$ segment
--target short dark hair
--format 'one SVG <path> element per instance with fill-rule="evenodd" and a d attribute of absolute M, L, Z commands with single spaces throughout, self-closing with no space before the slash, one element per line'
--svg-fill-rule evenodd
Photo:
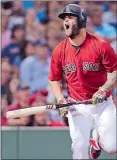
<path fill-rule="evenodd" d="M 19 83 L 17 86 L 17 90 L 31 89 L 29 88 L 31 87 L 27 84 Z"/>
<path fill-rule="evenodd" d="M 36 43 L 35 41 L 35 46 L 49 47 L 48 46 L 48 45 L 47 41 L 37 41 Z"/>
<path fill-rule="evenodd" d="M 13 26 L 11 30 L 12 34 L 11 32 L 11 38 L 15 38 L 14 33 L 15 31 L 20 30 L 25 30 L 25 26 L 21 24 L 17 24 Z"/>
<path fill-rule="evenodd" d="M 102 7 L 97 5 L 93 5 L 93 7 L 92 5 L 88 11 L 90 11 L 88 13 L 91 18 L 95 12 L 103 12 L 103 8 Z"/>

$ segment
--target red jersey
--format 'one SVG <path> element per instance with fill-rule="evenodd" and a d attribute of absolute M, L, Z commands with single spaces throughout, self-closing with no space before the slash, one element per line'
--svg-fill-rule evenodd
<path fill-rule="evenodd" d="M 88 32 L 86 38 L 84 42 L 78 50 L 73 46 L 71 44 L 69 40 L 69 38 L 67 38 L 60 43 L 54 50 L 52 54 L 51 64 L 50 68 L 49 79 L 52 81 L 60 81 L 64 72 L 65 76 L 67 84 L 68 94 L 73 98 L 76 100 L 84 100 L 92 98 L 93 94 L 107 81 L 107 72 L 112 72 L 117 69 L 117 57 L 114 51 L 108 42 L 101 38 L 93 35 L 89 33 Z M 107 97 L 110 96 L 111 92 L 107 92 Z"/>

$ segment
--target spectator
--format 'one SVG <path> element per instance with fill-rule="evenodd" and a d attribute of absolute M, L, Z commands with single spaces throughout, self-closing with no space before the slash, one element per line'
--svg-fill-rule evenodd
<path fill-rule="evenodd" d="M 116 53 L 117 55 L 117 38 L 115 41 L 111 42 L 111 45 L 114 50 Z"/>
<path fill-rule="evenodd" d="M 2 58 L 8 58 L 9 61 L 11 65 L 13 65 L 19 67 L 21 60 L 19 53 L 20 52 L 20 48 L 25 39 L 25 29 L 23 25 L 15 25 L 12 29 L 12 35 L 11 33 L 12 41 L 12 42 L 3 49 L 2 54 Z"/>
<path fill-rule="evenodd" d="M 41 126 L 45 127 L 43 126 L 56 127 L 65 127 L 66 126 L 65 123 L 57 121 L 53 121 L 49 119 L 48 114 L 48 113 L 44 111 L 39 113 L 35 115 L 34 116 L 34 126 L 38 126 L 43 127 Z"/>
<path fill-rule="evenodd" d="M 50 58 L 48 56 L 48 48 L 47 44 L 43 43 L 42 44 L 41 42 L 36 44 L 36 53 L 33 55 L 28 57 L 24 60 L 23 61 L 21 64 L 20 69 L 20 80 L 23 82 L 27 83 L 30 87 L 32 93 L 33 93 L 41 89 L 47 89 L 48 85 L 48 74 L 50 62 Z"/>
<path fill-rule="evenodd" d="M 26 32 L 26 39 L 28 39 L 28 40 L 36 42 L 38 39 L 39 41 L 40 35 L 39 34 L 39 30 L 38 26 L 39 22 L 36 16 L 36 11 L 34 9 L 30 9 L 28 10 L 27 11 L 25 16 L 25 20 Z"/>
<path fill-rule="evenodd" d="M 94 31 L 97 35 L 98 34 L 106 39 L 110 42 L 114 41 L 116 38 L 116 29 L 112 26 L 106 23 L 103 23 L 103 16 L 102 18 L 103 14 L 103 11 L 101 7 L 97 5 L 93 6 L 90 8 L 90 16 L 92 20 L 94 27 Z"/>
<path fill-rule="evenodd" d="M 98 1 L 95 3 L 101 6 L 102 6 L 104 12 L 108 11 L 109 9 L 109 1 Z M 112 1 L 111 0 L 111 2 L 112 2 Z"/>
<path fill-rule="evenodd" d="M 47 13 L 47 9 L 45 3 L 46 2 L 36 1 L 35 2 L 35 7 L 36 15 L 40 23 L 47 23 L 48 19 Z"/>
<path fill-rule="evenodd" d="M 1 68 L 1 94 L 2 96 L 7 95 L 8 88 L 9 82 L 11 78 L 11 69 L 12 69 L 9 63 L 7 62 L 2 61 Z"/>
<path fill-rule="evenodd" d="M 83 1 L 76 2 L 78 1 L 74 2 L 79 4 L 77 5 L 80 5 L 87 13 L 87 10 L 89 6 L 89 3 L 91 2 Z M 95 2 L 94 1 L 94 3 L 95 3 Z"/>
<path fill-rule="evenodd" d="M 11 81 L 9 83 L 8 96 L 8 100 L 9 104 L 16 104 L 17 102 L 17 87 L 20 81 L 19 80 L 17 75 L 15 73 L 12 77 Z"/>
<path fill-rule="evenodd" d="M 48 16 L 50 21 L 54 21 L 60 23 L 60 20 L 57 18 L 59 13 L 62 9 L 63 8 L 63 4 L 58 2 L 59 1 L 52 1 L 48 3 Z"/>
<path fill-rule="evenodd" d="M 26 40 L 22 45 L 20 48 L 20 52 L 21 60 L 25 59 L 25 58 L 34 54 L 35 52 L 35 44 L 33 42 Z"/>
<path fill-rule="evenodd" d="M 117 25 L 117 16 L 116 18 L 117 10 L 117 2 L 116 1 L 113 1 L 109 2 L 109 4 L 110 10 L 109 10 L 103 14 L 103 21 L 104 23 L 108 23 L 115 27 L 116 29 Z"/>
<path fill-rule="evenodd" d="M 8 45 L 10 43 L 11 39 L 11 31 L 12 30 L 8 29 L 9 17 L 9 15 L 7 14 L 8 13 L 3 10 L 2 11 L 1 24 L 1 30 L 2 32 L 1 37 L 2 41 L 1 45 L 2 49 Z"/>
<path fill-rule="evenodd" d="M 41 105 L 45 105 L 47 103 L 48 91 L 44 89 L 40 89 L 40 90 L 36 92 L 35 97 L 36 95 L 36 104 Z"/>
<path fill-rule="evenodd" d="M 12 11 L 13 2 L 11 1 L 1 1 L 2 10 L 4 10 L 5 11 L 7 15 L 11 15 Z"/>
<path fill-rule="evenodd" d="M 10 110 L 14 110 L 28 107 L 31 107 L 35 100 L 35 98 L 31 96 L 30 95 L 29 86 L 25 84 L 21 83 L 23 84 L 19 84 L 17 87 L 17 102 L 16 104 L 12 104 L 9 106 L 8 107 L 9 112 Z M 30 116 L 26 116 L 28 117 L 24 117 L 15 119 L 16 118 L 12 119 L 7 119 L 7 125 L 12 126 L 25 126 L 30 124 L 31 118 Z"/>
<path fill-rule="evenodd" d="M 29 9 L 34 8 L 34 1 L 22 1 L 24 10 L 28 10 Z"/>
<path fill-rule="evenodd" d="M 49 47 L 50 51 L 50 56 L 51 54 L 51 53 L 55 47 L 55 46 L 59 44 L 61 40 L 65 37 L 65 35 L 62 30 L 61 28 L 61 24 L 59 24 L 55 22 L 52 22 L 48 23 L 46 30 L 46 35 Z"/>
<path fill-rule="evenodd" d="M 1 111 L 1 126 L 6 126 L 6 122 L 5 113 L 7 109 L 8 106 L 7 102 L 7 100 L 6 96 L 2 96 L 1 99 L 1 104 L 0 102 L 1 106 L 1 109 L 0 107 Z"/>
<path fill-rule="evenodd" d="M 13 28 L 14 25 L 19 25 L 17 24 L 24 25 L 24 15 L 25 13 L 23 9 L 23 5 L 21 0 L 17 0 L 19 1 L 13 1 L 12 4 L 12 14 L 10 18 L 9 24 L 9 28 Z"/>

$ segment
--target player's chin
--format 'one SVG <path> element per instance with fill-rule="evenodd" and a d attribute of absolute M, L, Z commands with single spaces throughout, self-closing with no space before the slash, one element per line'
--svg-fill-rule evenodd
<path fill-rule="evenodd" d="M 65 33 L 67 37 L 70 37 L 72 33 L 70 30 L 65 30 Z"/>

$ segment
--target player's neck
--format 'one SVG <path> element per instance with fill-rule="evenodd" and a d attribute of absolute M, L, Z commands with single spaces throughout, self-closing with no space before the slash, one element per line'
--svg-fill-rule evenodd
<path fill-rule="evenodd" d="M 82 28 L 84 29 L 82 29 L 79 31 L 79 35 L 78 35 L 75 37 L 71 39 L 72 38 L 68 38 L 70 39 L 70 43 L 74 46 L 81 46 L 84 41 L 85 41 L 86 37 L 86 29 Z"/>

